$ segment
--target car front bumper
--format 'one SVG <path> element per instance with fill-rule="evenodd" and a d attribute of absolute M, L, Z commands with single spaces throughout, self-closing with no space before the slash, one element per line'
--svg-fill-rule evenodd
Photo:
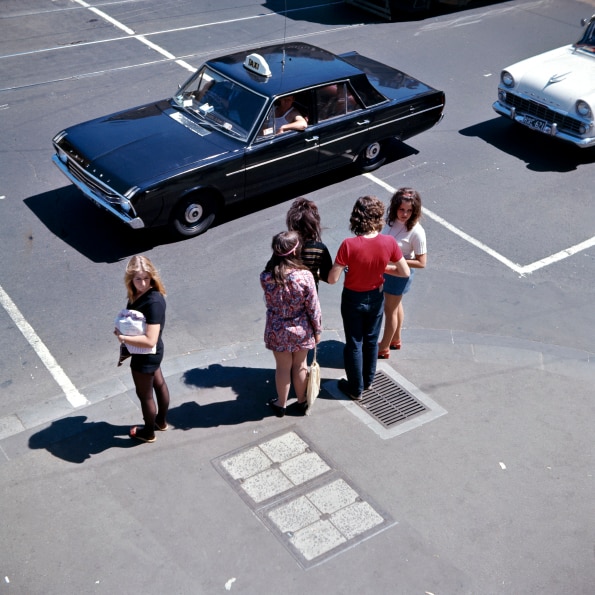
<path fill-rule="evenodd" d="M 524 116 L 532 116 L 528 114 L 521 113 L 513 107 L 507 105 L 498 100 L 492 106 L 495 112 L 512 120 L 526 127 L 574 144 L 580 148 L 587 148 L 595 146 L 595 136 L 585 137 L 579 136 L 567 133 L 559 129 L 557 123 L 545 122 L 545 129 L 538 129 L 527 124 Z"/>
<path fill-rule="evenodd" d="M 86 197 L 98 206 L 105 210 L 125 224 L 134 229 L 140 229 L 145 227 L 144 221 L 138 217 L 128 199 L 121 195 L 117 195 L 116 202 L 113 202 L 101 193 L 100 189 L 103 185 L 101 182 L 71 163 L 71 168 L 56 154 L 51 159 L 58 168 Z M 92 186 L 89 182 L 91 180 L 95 182 Z M 70 170 L 73 168 L 77 175 Z"/>

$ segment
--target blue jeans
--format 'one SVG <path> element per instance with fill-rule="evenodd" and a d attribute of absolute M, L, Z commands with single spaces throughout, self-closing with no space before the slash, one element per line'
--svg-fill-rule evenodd
<path fill-rule="evenodd" d="M 381 287 L 375 290 L 364 292 L 358 292 L 344 288 L 342 293 L 341 310 L 345 337 L 344 356 L 344 365 L 351 394 L 358 395 L 371 385 L 375 377 L 378 352 L 378 341 L 383 315 L 384 295 Z"/>

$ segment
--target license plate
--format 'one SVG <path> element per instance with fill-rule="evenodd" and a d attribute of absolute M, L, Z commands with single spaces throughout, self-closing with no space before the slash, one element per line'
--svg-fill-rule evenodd
<path fill-rule="evenodd" d="M 533 129 L 549 134 L 551 132 L 551 128 L 548 123 L 542 120 L 537 119 L 530 116 L 524 115 L 523 118 L 522 123 L 526 126 Z"/>

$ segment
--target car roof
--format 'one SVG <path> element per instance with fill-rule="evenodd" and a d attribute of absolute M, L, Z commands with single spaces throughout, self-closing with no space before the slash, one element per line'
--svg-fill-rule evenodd
<path fill-rule="evenodd" d="M 363 75 L 361 71 L 327 50 L 305 43 L 286 43 L 257 48 L 231 54 L 207 61 L 208 65 L 221 73 L 255 91 L 270 96 L 275 96 L 312 86 Z M 265 76 L 251 72 L 243 65 L 247 56 L 254 53 L 262 56 L 270 68 L 271 76 Z"/>

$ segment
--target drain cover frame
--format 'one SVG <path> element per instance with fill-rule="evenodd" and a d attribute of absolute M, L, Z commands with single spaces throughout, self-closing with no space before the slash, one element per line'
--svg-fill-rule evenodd
<path fill-rule="evenodd" d="M 291 426 L 211 460 L 212 465 L 228 484 L 240 497 L 269 531 L 278 539 L 304 570 L 312 568 L 399 524 L 344 473 L 338 469 L 304 433 Z M 272 490 L 253 490 L 247 483 L 253 478 L 259 478 L 260 484 L 269 484 Z M 291 485 L 279 481 L 279 477 L 268 472 L 283 469 Z"/>
<path fill-rule="evenodd" d="M 353 401 L 347 397 L 340 391 L 336 380 L 329 381 L 323 384 L 323 388 L 380 437 L 384 439 L 389 439 L 421 426 L 446 414 L 447 411 L 427 395 L 388 365 L 378 361 L 375 379 L 372 388 L 364 392 L 362 401 Z M 401 415 L 402 419 L 396 419 L 389 425 L 383 422 L 374 410 L 377 406 L 390 415 L 397 416 Z M 389 403 L 390 399 L 386 393 L 391 390 L 395 393 L 396 398 L 402 400 L 402 403 Z M 402 406 L 403 410 L 399 411 Z"/>

